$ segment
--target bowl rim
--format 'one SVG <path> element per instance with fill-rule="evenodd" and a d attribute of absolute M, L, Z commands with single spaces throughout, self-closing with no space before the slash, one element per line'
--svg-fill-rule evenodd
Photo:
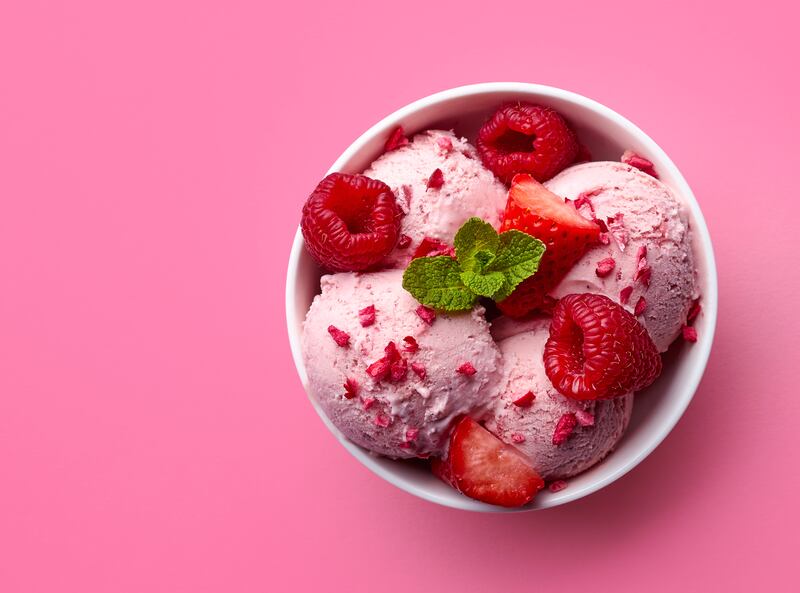
<path fill-rule="evenodd" d="M 718 303 L 718 283 L 715 259 L 710 233 L 699 205 L 687 181 L 667 153 L 647 134 L 631 121 L 599 102 L 574 92 L 551 86 L 524 82 L 486 82 L 455 87 L 420 98 L 392 112 L 362 133 L 334 162 L 326 174 L 337 171 L 377 135 L 383 134 L 417 111 L 448 100 L 490 93 L 515 93 L 559 100 L 574 104 L 625 129 L 640 141 L 648 156 L 656 156 L 661 169 L 668 168 L 674 187 L 692 213 L 694 251 L 702 255 L 704 262 L 703 312 L 705 317 L 705 327 L 698 341 L 692 346 L 700 360 L 684 378 L 681 397 L 672 404 L 667 418 L 650 434 L 643 447 L 622 466 L 583 487 L 565 489 L 542 504 L 509 509 L 483 503 L 464 496 L 445 498 L 384 467 L 375 455 L 349 441 L 334 426 L 308 391 L 306 370 L 302 359 L 301 336 L 294 326 L 296 281 L 304 243 L 299 225 L 294 237 L 287 269 L 285 301 L 287 326 L 292 357 L 308 399 L 329 430 L 348 451 L 373 473 L 408 493 L 428 501 L 455 509 L 494 513 L 523 512 L 555 507 L 582 498 L 607 486 L 627 473 L 644 460 L 669 434 L 683 415 L 694 396 L 707 366 L 716 327 Z"/>

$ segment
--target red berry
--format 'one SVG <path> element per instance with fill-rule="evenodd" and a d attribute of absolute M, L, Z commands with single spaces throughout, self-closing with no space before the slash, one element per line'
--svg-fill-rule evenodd
<path fill-rule="evenodd" d="M 304 205 L 301 221 L 301 229 L 308 249 L 313 258 L 324 268 L 332 272 L 361 271 L 370 268 L 381 262 L 397 243 L 402 213 L 390 188 L 382 182 L 360 175 L 333 173 L 321 181 Z"/>
<path fill-rule="evenodd" d="M 476 145 L 484 165 L 503 181 L 509 183 L 516 173 L 528 173 L 540 181 L 546 181 L 571 164 L 578 157 L 579 147 L 575 134 L 568 126 L 560 114 L 551 108 L 533 104 L 519 102 L 502 106 L 480 129 Z"/>
<path fill-rule="evenodd" d="M 467 496 L 487 503 L 507 507 L 518 507 L 531 501 L 539 490 L 544 487 L 544 482 L 530 464 L 527 458 L 514 447 L 504 443 L 469 417 L 465 417 L 457 425 L 452 435 L 447 459 L 434 461 L 432 468 L 435 474 Z"/>
<path fill-rule="evenodd" d="M 542 305 L 548 292 L 558 284 L 574 265 L 599 238 L 600 228 L 595 222 L 588 220 L 579 214 L 572 203 L 566 202 L 528 175 L 519 175 L 514 178 L 510 190 L 501 230 L 517 229 L 533 236 L 544 242 L 546 250 L 540 262 L 537 273 L 520 284 L 510 297 L 497 304 L 504 314 L 514 317 L 521 317 Z"/>
<path fill-rule="evenodd" d="M 545 371 L 555 388 L 567 397 L 580 400 L 590 400 L 616 397 L 647 387 L 659 376 L 662 366 L 661 358 L 647 331 L 632 314 L 605 296 L 587 293 L 566 295 L 554 309 L 550 329 L 550 336 L 545 345 L 544 354 Z"/>

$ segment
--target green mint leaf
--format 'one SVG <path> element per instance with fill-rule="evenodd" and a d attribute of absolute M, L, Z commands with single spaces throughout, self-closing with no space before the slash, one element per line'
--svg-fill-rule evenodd
<path fill-rule="evenodd" d="M 471 309 L 477 299 L 477 295 L 465 286 L 461 278 L 461 270 L 457 261 L 447 256 L 436 256 L 419 258 L 412 260 L 403 275 L 403 287 L 421 303 L 436 309 L 446 311 L 458 311 Z"/>
<path fill-rule="evenodd" d="M 478 296 L 491 297 L 505 286 L 506 282 L 505 276 L 500 272 L 491 272 L 484 274 L 471 271 L 465 271 L 461 273 L 461 278 L 465 286 Z"/>
<path fill-rule="evenodd" d="M 485 269 L 486 274 L 496 272 L 503 275 L 505 282 L 491 297 L 494 301 L 499 301 L 508 297 L 521 282 L 537 272 L 541 258 L 545 251 L 545 245 L 539 240 L 523 232 L 516 230 L 509 230 L 499 235 L 499 246 L 496 256 Z"/>
<path fill-rule="evenodd" d="M 457 232 L 454 239 L 454 245 L 458 262 L 463 271 L 480 272 L 488 266 L 494 258 L 500 243 L 499 235 L 492 225 L 474 216 L 466 221 Z"/>

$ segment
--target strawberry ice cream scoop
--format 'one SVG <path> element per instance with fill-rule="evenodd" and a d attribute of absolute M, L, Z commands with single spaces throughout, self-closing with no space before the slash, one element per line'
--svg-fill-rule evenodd
<path fill-rule="evenodd" d="M 363 174 L 383 182 L 392 189 L 404 214 L 400 233 L 410 238 L 410 243 L 402 241 L 386 260 L 386 264 L 404 267 L 425 238 L 434 239 L 451 245 L 456 232 L 469 217 L 477 216 L 498 228 L 506 202 L 507 190 L 482 164 L 475 148 L 465 140 L 448 131 L 430 130 L 416 135 L 409 144 L 383 154 Z"/>
<path fill-rule="evenodd" d="M 645 326 L 659 351 L 663 353 L 680 333 L 693 300 L 697 295 L 696 273 L 690 225 L 684 205 L 668 186 L 651 176 L 627 164 L 615 162 L 591 162 L 570 167 L 544 184 L 557 195 L 573 200 L 581 213 L 588 218 L 594 218 L 607 227 L 603 243 L 588 251 L 550 294 L 557 299 L 571 293 L 593 292 L 605 295 L 625 306 Z"/>
<path fill-rule="evenodd" d="M 452 423 L 462 414 L 481 419 L 494 402 L 501 374 L 500 353 L 492 338 L 481 307 L 459 314 L 444 314 L 424 308 L 402 288 L 402 270 L 389 270 L 368 274 L 345 273 L 323 276 L 321 280 L 322 293 L 314 298 L 303 326 L 302 351 L 307 372 L 309 394 L 317 399 L 329 419 L 347 438 L 370 451 L 394 458 L 424 457 L 443 454 Z"/>
<path fill-rule="evenodd" d="M 621 438 L 630 420 L 633 403 L 633 393 L 615 399 L 584 402 L 566 398 L 555 389 L 546 375 L 543 362 L 544 345 L 549 335 L 549 319 L 535 319 L 520 323 L 499 321 L 493 331 L 498 338 L 504 364 L 502 384 L 493 413 L 486 422 L 486 427 L 505 442 L 514 445 L 528 457 L 534 469 L 546 480 L 566 479 L 587 470 L 609 454 Z"/>

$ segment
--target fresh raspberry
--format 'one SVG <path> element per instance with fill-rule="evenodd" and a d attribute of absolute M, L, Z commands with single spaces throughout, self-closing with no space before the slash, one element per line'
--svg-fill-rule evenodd
<path fill-rule="evenodd" d="M 376 310 L 374 305 L 370 305 L 358 311 L 359 320 L 362 327 L 367 327 L 372 325 L 375 323 L 376 315 Z"/>
<path fill-rule="evenodd" d="M 578 213 L 572 202 L 566 202 L 528 175 L 518 175 L 512 181 L 501 230 L 517 229 L 540 239 L 547 247 L 540 261 L 537 273 L 520 284 L 508 298 L 497 304 L 502 312 L 511 317 L 522 317 L 533 310 L 541 307 L 548 292 L 556 287 L 573 266 L 599 238 L 600 228 L 595 222 L 588 220 Z"/>
<path fill-rule="evenodd" d="M 405 135 L 404 130 L 402 126 L 397 126 L 391 132 L 385 144 L 384 149 L 386 153 L 409 144 L 409 140 Z"/>
<path fill-rule="evenodd" d="M 662 366 L 661 358 L 647 331 L 632 314 L 605 296 L 587 293 L 568 295 L 562 298 L 554 310 L 550 326 L 550 335 L 544 350 L 545 371 L 555 388 L 567 397 L 580 400 L 590 400 L 616 397 L 647 387 L 659 376 Z"/>
<path fill-rule="evenodd" d="M 531 391 L 528 392 L 514 400 L 513 399 L 513 404 L 519 407 L 529 407 L 533 402 L 535 398 L 535 394 Z"/>
<path fill-rule="evenodd" d="M 379 264 L 394 247 L 398 239 L 402 212 L 391 189 L 383 182 L 360 175 L 332 173 L 320 182 L 303 207 L 301 227 L 308 251 L 323 268 L 333 272 L 362 271 Z"/>
<path fill-rule="evenodd" d="M 337 345 L 341 347 L 349 347 L 350 341 L 350 335 L 342 330 L 331 325 L 326 329 Z"/>
<path fill-rule="evenodd" d="M 648 174 L 657 179 L 660 179 L 656 171 L 655 172 L 654 164 L 650 161 L 630 150 L 626 150 L 621 157 L 621 162 L 636 168 Z"/>
<path fill-rule="evenodd" d="M 575 413 L 565 413 L 560 417 L 553 434 L 552 441 L 552 445 L 559 446 L 568 440 L 572 434 L 578 422 Z"/>
<path fill-rule="evenodd" d="M 516 102 L 503 105 L 480 129 L 476 145 L 484 165 L 505 183 L 510 183 L 515 174 L 528 173 L 541 182 L 546 181 L 571 164 L 578 157 L 579 146 L 575 135 L 558 112 L 550 108 L 529 103 Z"/>
<path fill-rule="evenodd" d="M 615 260 L 610 257 L 599 261 L 596 268 L 596 275 L 601 278 L 607 277 L 615 268 Z"/>
<path fill-rule="evenodd" d="M 427 189 L 437 189 L 441 188 L 444 184 L 444 177 L 441 169 L 437 168 L 433 172 L 430 176 L 427 183 Z"/>
<path fill-rule="evenodd" d="M 424 305 L 419 305 L 415 310 L 416 314 L 428 325 L 432 325 L 436 318 L 436 314 L 434 310 Z"/>
<path fill-rule="evenodd" d="M 433 473 L 462 493 L 477 500 L 505 507 L 516 507 L 529 503 L 544 486 L 544 482 L 525 456 L 513 446 L 504 443 L 469 417 L 464 417 L 458 424 L 451 435 L 447 458 L 443 460 L 435 459 L 432 463 Z"/>
<path fill-rule="evenodd" d="M 437 239 L 428 237 L 424 237 L 420 244 L 414 252 L 412 259 L 423 257 L 431 257 L 445 255 L 452 257 L 455 257 L 455 251 L 453 247 Z"/>
<path fill-rule="evenodd" d="M 457 373 L 467 376 L 471 376 L 475 375 L 477 371 L 471 362 L 467 361 L 462 364 L 456 369 Z"/>

